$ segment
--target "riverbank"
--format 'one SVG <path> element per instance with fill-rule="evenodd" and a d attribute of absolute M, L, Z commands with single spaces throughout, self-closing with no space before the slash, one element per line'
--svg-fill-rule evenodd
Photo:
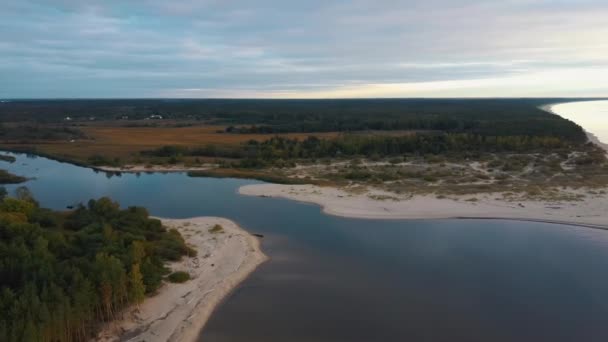
<path fill-rule="evenodd" d="M 153 296 L 146 299 L 139 307 L 130 308 L 124 315 L 124 319 L 112 323 L 102 331 L 96 340 L 103 341 L 144 341 L 148 342 L 161 341 L 195 341 L 215 308 L 227 295 L 262 263 L 268 258 L 261 252 L 259 240 L 228 219 L 213 217 L 198 217 L 186 219 L 161 219 L 164 225 L 178 230 L 190 246 L 197 250 L 198 256 L 191 258 L 185 258 L 181 261 L 169 264 L 168 267 L 173 271 L 184 271 L 190 273 L 191 279 L 181 284 L 167 283 Z M 223 229 L 209 230 L 219 224 Z"/>
<path fill-rule="evenodd" d="M 136 173 L 149 172 L 158 172 L 162 173 L 173 172 L 196 172 L 207 171 L 217 166 L 213 165 L 193 166 L 187 166 L 182 164 L 170 165 L 149 165 L 134 164 L 130 165 L 126 165 L 118 167 L 108 166 L 97 166 L 93 168 L 97 170 L 105 172 Z"/>
<path fill-rule="evenodd" d="M 490 193 L 473 195 L 444 197 L 431 194 L 427 195 L 399 196 L 393 193 L 371 188 L 354 190 L 347 188 L 323 187 L 312 185 L 253 184 L 241 187 L 238 192 L 244 195 L 266 197 L 276 197 L 316 204 L 322 207 L 325 213 L 337 216 L 370 219 L 439 219 L 464 218 L 512 219 L 581 225 L 608 229 L 608 196 L 605 191 L 602 193 L 594 191 L 590 193 L 579 189 L 569 191 L 577 200 L 548 201 L 534 200 L 505 200 L 500 194 Z"/>

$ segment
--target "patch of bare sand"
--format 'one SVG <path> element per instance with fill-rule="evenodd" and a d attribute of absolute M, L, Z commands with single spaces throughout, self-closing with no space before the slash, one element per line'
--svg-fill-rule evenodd
<path fill-rule="evenodd" d="M 232 221 L 223 218 L 211 217 L 199 217 L 187 219 L 161 219 L 164 225 L 170 228 L 176 228 L 184 237 L 189 245 L 198 251 L 198 256 L 191 258 L 184 257 L 182 261 L 167 265 L 174 271 L 187 271 L 193 279 L 181 284 L 165 283 L 156 295 L 148 298 L 138 307 L 128 309 L 123 320 L 114 322 L 104 329 L 96 340 L 107 341 L 196 341 L 199 334 L 215 308 L 222 300 L 228 294 L 263 262 L 267 259 L 260 249 L 259 240 L 242 229 Z M 222 232 L 209 232 L 217 223 L 223 227 Z"/>
<path fill-rule="evenodd" d="M 534 200 L 508 201 L 501 198 L 501 194 L 484 194 L 461 196 L 450 196 L 450 198 L 438 198 L 434 195 L 399 196 L 389 192 L 373 189 L 355 192 L 336 188 L 305 185 L 255 184 L 241 187 L 238 192 L 245 195 L 284 198 L 321 205 L 325 213 L 345 217 L 379 219 L 434 219 L 457 218 L 494 218 L 539 221 L 583 225 L 601 228 L 608 228 L 608 195 L 596 193 L 592 195 L 582 190 L 571 190 L 582 196 L 580 201 L 538 201 Z"/>
<path fill-rule="evenodd" d="M 199 171 L 203 171 L 208 170 L 214 167 L 213 165 L 193 166 L 179 165 L 181 164 L 171 165 L 148 165 L 134 164 L 132 165 L 125 165 L 120 167 L 104 166 L 99 166 L 94 168 L 100 171 L 110 172 L 133 173 L 158 172 L 164 173 L 165 172 L 182 172 Z"/>

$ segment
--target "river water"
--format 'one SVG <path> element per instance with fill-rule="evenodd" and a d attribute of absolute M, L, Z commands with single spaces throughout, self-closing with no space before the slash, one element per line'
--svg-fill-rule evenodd
<path fill-rule="evenodd" d="M 102 196 L 109 196 L 122 204 L 146 206 L 153 215 L 176 218 L 210 215 L 230 218 L 251 232 L 264 234 L 261 247 L 271 258 L 225 300 L 215 312 L 201 336 L 204 341 L 542 341 L 607 341 L 608 335 L 608 231 L 552 224 L 481 220 L 437 220 L 415 221 L 349 219 L 324 215 L 317 206 L 278 199 L 239 196 L 238 187 L 255 181 L 228 179 L 192 178 L 183 173 L 111 175 L 39 157 L 17 155 L 16 163 L 1 162 L 0 167 L 13 173 L 36 178 L 26 183 L 43 206 L 57 209 Z"/>

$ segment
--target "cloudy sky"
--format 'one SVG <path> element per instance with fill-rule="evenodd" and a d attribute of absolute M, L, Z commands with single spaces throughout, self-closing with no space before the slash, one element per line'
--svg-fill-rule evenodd
<path fill-rule="evenodd" d="M 0 98 L 180 97 L 311 98 L 347 97 L 453 97 L 516 96 L 608 96 L 608 0 L 315 0 L 298 1 L 276 0 L 2 0 L 0 15 Z"/>

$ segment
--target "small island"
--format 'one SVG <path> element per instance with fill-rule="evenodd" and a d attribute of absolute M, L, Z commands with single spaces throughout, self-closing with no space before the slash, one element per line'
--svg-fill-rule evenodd
<path fill-rule="evenodd" d="M 16 159 L 15 157 L 10 155 L 0 154 L 0 161 L 4 161 L 6 162 L 13 163 L 17 160 Z"/>
<path fill-rule="evenodd" d="M 0 169 L 0 185 L 5 184 L 17 184 L 25 182 L 28 180 L 26 177 L 15 175 L 5 170 Z"/>

